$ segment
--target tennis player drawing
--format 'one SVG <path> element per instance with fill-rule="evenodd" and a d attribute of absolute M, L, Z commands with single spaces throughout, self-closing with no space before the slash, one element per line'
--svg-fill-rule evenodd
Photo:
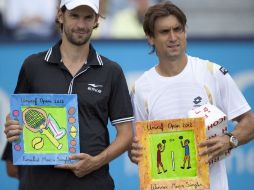
<path fill-rule="evenodd" d="M 165 148 L 166 140 L 162 140 L 162 143 L 158 143 L 157 146 L 157 166 L 158 174 L 162 174 L 161 173 L 160 169 L 161 167 L 164 173 L 167 172 L 166 168 L 165 170 L 161 159 L 162 154 L 161 156 L 162 152 L 164 152 Z"/>

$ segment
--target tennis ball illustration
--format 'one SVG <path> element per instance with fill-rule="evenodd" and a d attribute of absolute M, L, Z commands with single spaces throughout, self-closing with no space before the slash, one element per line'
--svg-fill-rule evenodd
<path fill-rule="evenodd" d="M 44 142 L 43 138 L 39 137 L 35 137 L 32 141 L 32 147 L 37 150 L 41 149 L 44 145 Z"/>
<path fill-rule="evenodd" d="M 70 115 L 73 115 L 75 112 L 76 111 L 74 107 L 71 107 L 68 112 L 69 112 Z"/>

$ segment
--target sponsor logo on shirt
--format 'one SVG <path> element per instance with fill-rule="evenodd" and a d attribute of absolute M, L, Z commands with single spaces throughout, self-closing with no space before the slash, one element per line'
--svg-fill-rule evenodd
<path fill-rule="evenodd" d="M 102 93 L 102 89 L 100 89 L 104 86 L 102 85 L 92 84 L 88 84 L 88 88 L 86 88 L 90 91 L 101 94 Z"/>
<path fill-rule="evenodd" d="M 226 68 L 222 67 L 221 66 L 219 70 L 223 73 L 222 74 L 226 75 L 228 72 L 228 70 Z"/>
<path fill-rule="evenodd" d="M 194 102 L 194 107 L 200 107 L 201 106 L 200 103 L 202 102 L 202 98 L 199 96 L 195 98 L 194 97 L 193 104 Z"/>

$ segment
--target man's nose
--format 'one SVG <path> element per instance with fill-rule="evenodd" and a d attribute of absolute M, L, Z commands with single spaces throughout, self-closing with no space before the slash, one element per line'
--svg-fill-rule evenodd
<path fill-rule="evenodd" d="M 177 39 L 177 35 L 173 29 L 171 29 L 169 33 L 169 38 L 171 41 L 175 41 Z"/>

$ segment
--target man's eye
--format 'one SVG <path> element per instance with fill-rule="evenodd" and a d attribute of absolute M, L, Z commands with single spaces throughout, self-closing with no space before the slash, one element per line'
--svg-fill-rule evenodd
<path fill-rule="evenodd" d="M 69 15 L 73 18 L 77 18 L 78 16 L 75 14 L 74 14 Z"/>
<path fill-rule="evenodd" d="M 162 30 L 161 33 L 164 34 L 168 33 L 170 31 L 168 30 Z"/>
<path fill-rule="evenodd" d="M 173 31 L 177 33 L 179 33 L 183 32 L 183 27 L 179 27 L 181 26 L 174 28 L 173 27 Z"/>

